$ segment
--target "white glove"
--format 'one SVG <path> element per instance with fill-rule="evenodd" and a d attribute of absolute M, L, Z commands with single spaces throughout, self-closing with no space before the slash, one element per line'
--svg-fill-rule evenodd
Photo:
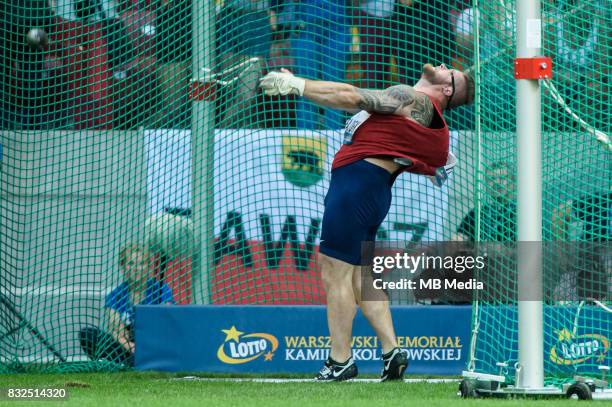
<path fill-rule="evenodd" d="M 265 94 L 269 96 L 284 95 L 292 94 L 296 95 L 303 96 L 305 84 L 305 80 L 301 78 L 296 77 L 291 73 L 286 70 L 282 72 L 273 71 L 264 76 L 260 81 L 259 87 L 263 89 Z"/>

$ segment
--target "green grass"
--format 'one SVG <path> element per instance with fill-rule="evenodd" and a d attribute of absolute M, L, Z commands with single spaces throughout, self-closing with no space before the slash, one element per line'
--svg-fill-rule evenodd
<path fill-rule="evenodd" d="M 441 383 L 437 384 L 419 383 L 408 384 L 402 383 L 273 383 L 177 380 L 182 375 L 158 373 L 122 372 L 118 373 L 23 374 L 0 375 L 0 387 L 66 387 L 69 393 L 69 400 L 62 402 L 28 402 L 0 401 L 0 405 L 14 406 L 23 405 L 65 405 L 102 407 L 107 406 L 304 406 L 422 406 L 426 407 L 483 406 L 590 406 L 596 402 L 578 402 L 574 400 L 521 400 L 477 399 L 464 400 L 457 397 L 456 392 L 458 385 L 454 383 Z"/>

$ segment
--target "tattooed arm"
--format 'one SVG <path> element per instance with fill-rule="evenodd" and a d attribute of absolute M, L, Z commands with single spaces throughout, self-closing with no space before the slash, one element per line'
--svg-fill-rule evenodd
<path fill-rule="evenodd" d="M 270 72 L 261 79 L 259 86 L 269 96 L 286 95 L 290 94 L 303 96 L 320 105 L 353 112 L 364 110 L 371 113 L 405 116 L 425 126 L 429 126 L 433 116 L 434 108 L 432 102 L 425 94 L 415 91 L 412 87 L 404 85 L 393 86 L 384 90 L 374 90 L 360 89 L 349 84 L 334 82 L 308 80 L 295 76 L 285 69 Z"/>
<path fill-rule="evenodd" d="M 424 94 L 415 91 L 412 87 L 405 85 L 396 85 L 383 90 L 377 90 L 361 89 L 348 84 L 332 82 L 306 80 L 303 96 L 320 105 L 336 108 L 353 112 L 361 110 L 365 110 L 371 113 L 386 114 L 394 114 L 408 117 L 424 126 L 428 126 L 432 120 L 434 108 L 429 98 Z"/>

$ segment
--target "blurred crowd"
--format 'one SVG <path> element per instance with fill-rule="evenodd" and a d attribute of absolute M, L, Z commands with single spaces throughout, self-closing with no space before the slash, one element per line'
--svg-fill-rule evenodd
<path fill-rule="evenodd" d="M 480 16 L 463 0 L 216 0 L 210 48 L 192 51 L 191 34 L 207 28 L 192 26 L 192 0 L 33 0 L 27 9 L 19 2 L 1 2 L 0 38 L 1 128 L 22 129 L 64 128 L 71 129 L 187 128 L 191 125 L 189 96 L 192 52 L 214 55 L 213 70 L 221 71 L 251 57 L 259 58 L 234 86 L 220 89 L 216 99 L 216 128 L 293 127 L 312 129 L 336 129 L 344 126 L 344 114 L 289 97 L 264 101 L 256 83 L 264 72 L 284 66 L 303 77 L 348 82 L 362 87 L 382 88 L 399 83 L 413 84 L 418 80 L 423 62 L 450 64 L 461 70 L 474 64 L 474 40 L 477 18 L 480 33 L 481 91 L 490 120 L 484 127 L 493 130 L 511 130 L 514 120 L 514 82 L 511 64 L 514 54 L 515 18 L 505 1 L 493 2 L 489 11 Z M 559 67 L 558 79 L 564 98 L 585 117 L 594 118 L 606 127 L 611 122 L 608 78 L 610 71 L 610 13 L 602 1 L 592 0 L 584 11 L 567 0 L 544 1 L 544 42 Z M 25 36 L 32 27 L 42 27 L 49 35 L 49 43 L 35 48 L 27 44 Z M 554 102 L 546 113 L 555 123 L 575 124 Z M 473 114 L 467 109 L 461 111 L 453 127 L 472 128 Z M 205 24 L 203 15 L 196 21 Z"/>

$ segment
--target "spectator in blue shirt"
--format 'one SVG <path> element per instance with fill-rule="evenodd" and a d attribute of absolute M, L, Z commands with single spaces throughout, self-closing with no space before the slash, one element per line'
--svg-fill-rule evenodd
<path fill-rule="evenodd" d="M 293 28 L 295 33 L 291 39 L 291 45 L 295 66 L 294 73 L 304 78 L 339 82 L 345 82 L 347 57 L 348 57 L 351 38 L 350 33 L 350 19 L 346 0 L 287 0 L 285 4 L 285 12 L 292 15 Z M 298 128 L 307 129 L 321 129 L 321 123 L 319 123 L 320 113 L 323 113 L 322 129 L 336 129 L 343 128 L 345 123 L 343 112 L 325 107 L 320 111 L 318 106 L 301 98 L 296 103 L 296 120 Z"/>
<path fill-rule="evenodd" d="M 79 336 L 81 345 L 86 354 L 93 360 L 104 359 L 129 366 L 133 366 L 135 348 L 133 326 L 134 328 L 134 304 L 145 305 L 175 304 L 170 288 L 164 283 L 154 278 L 152 259 L 151 255 L 143 245 L 129 243 L 121 247 L 119 254 L 119 264 L 124 278 L 123 282 L 106 296 L 105 305 L 108 323 L 108 332 L 96 327 L 86 327 L 81 330 Z"/>

